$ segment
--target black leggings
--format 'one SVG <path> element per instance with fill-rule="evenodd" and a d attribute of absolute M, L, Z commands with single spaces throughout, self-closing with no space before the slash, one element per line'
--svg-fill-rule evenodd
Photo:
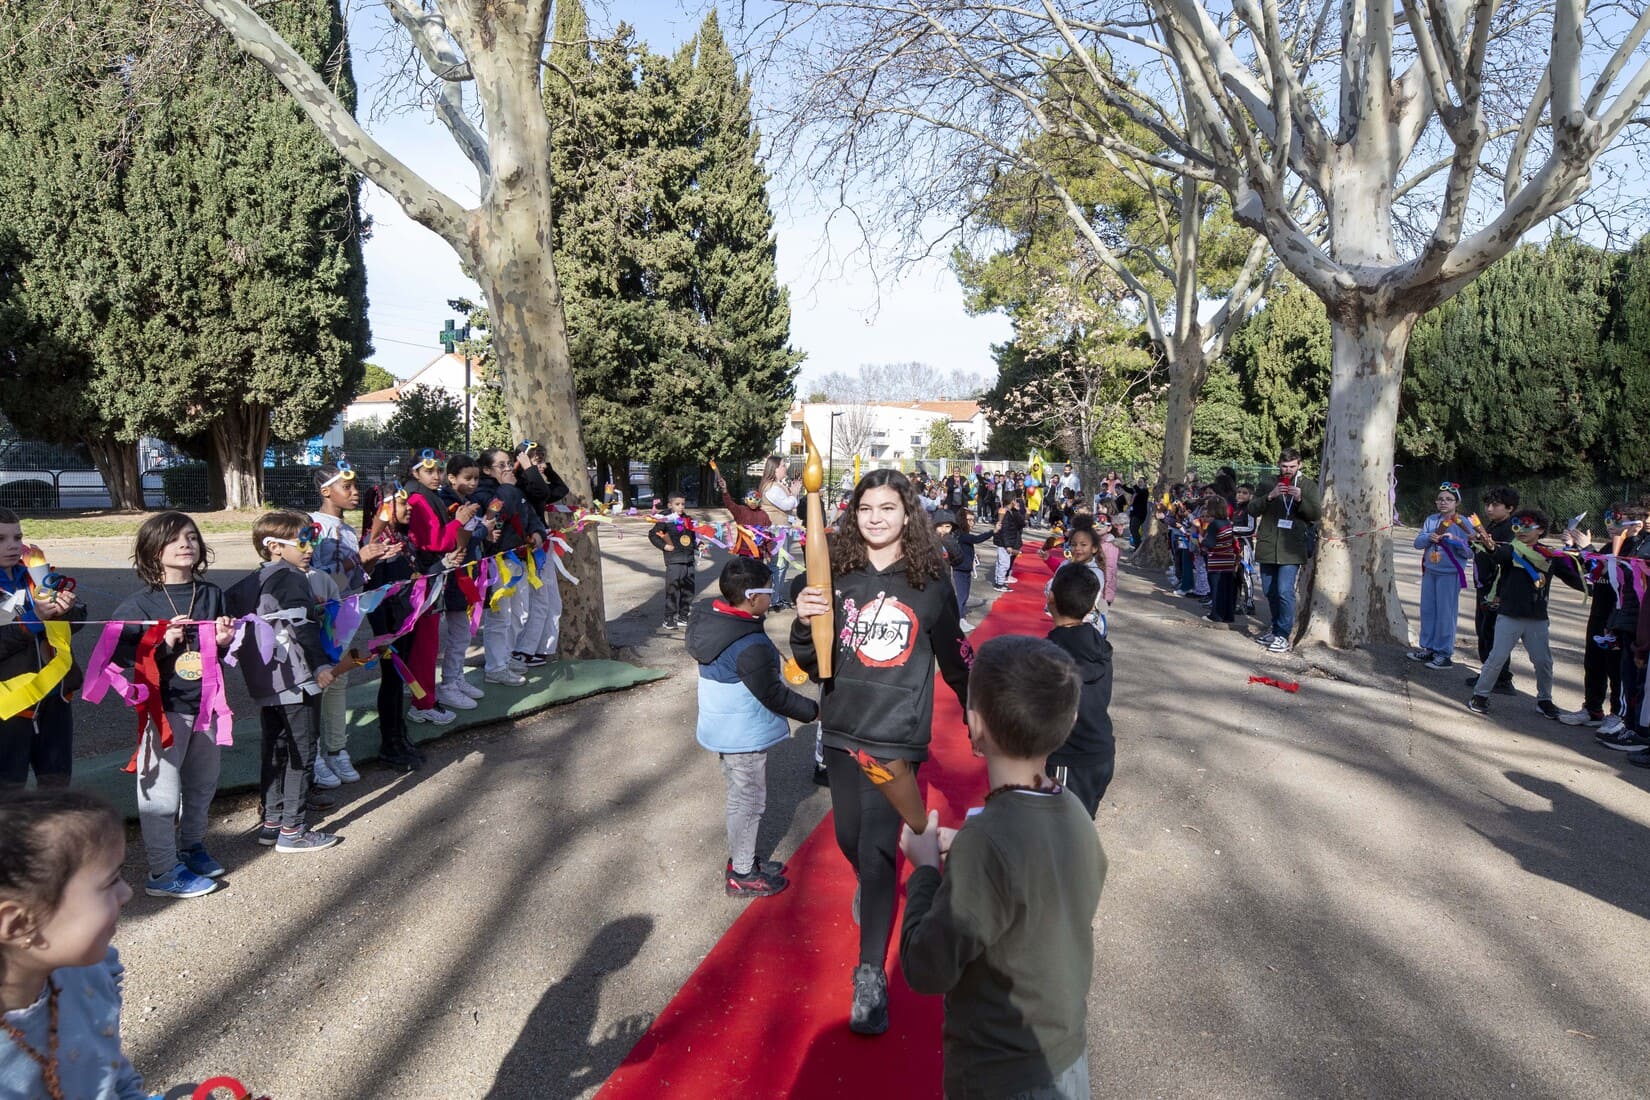
<path fill-rule="evenodd" d="M 828 747 L 823 751 L 829 780 L 837 844 L 858 875 L 861 893 L 859 963 L 884 968 L 897 902 L 897 881 L 895 861 L 902 821 L 891 802 L 870 782 L 849 752 Z"/>

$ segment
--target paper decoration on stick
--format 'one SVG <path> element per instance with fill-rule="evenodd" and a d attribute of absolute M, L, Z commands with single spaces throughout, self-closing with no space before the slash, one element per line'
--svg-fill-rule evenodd
<path fill-rule="evenodd" d="M 833 600 L 833 586 L 823 504 L 821 492 L 824 484 L 824 466 L 818 450 L 805 423 L 802 430 L 808 455 L 803 472 L 803 485 L 807 495 L 805 544 L 806 578 L 808 586 L 822 590 L 828 602 Z M 818 677 L 822 680 L 831 679 L 833 672 L 834 640 L 834 614 L 829 612 L 814 617 L 810 624 L 815 651 Z M 783 557 L 783 545 L 777 551 Z"/>
<path fill-rule="evenodd" d="M 916 833 L 923 833 L 927 824 L 927 811 L 909 761 L 898 759 L 879 761 L 864 750 L 854 750 L 853 755 L 862 771 L 893 806 L 907 825 Z"/>

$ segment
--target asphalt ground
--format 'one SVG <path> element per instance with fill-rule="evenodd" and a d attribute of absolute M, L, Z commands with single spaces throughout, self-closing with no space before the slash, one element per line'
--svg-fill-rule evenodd
<path fill-rule="evenodd" d="M 1112 622 L 1119 768 L 1097 823 L 1112 864 L 1098 918 L 1089 1035 L 1095 1097 L 1645 1097 L 1650 998 L 1642 957 L 1650 909 L 1650 776 L 1593 743 L 1591 731 L 1551 723 L 1535 713 L 1526 658 L 1515 654 L 1520 696 L 1494 696 L 1489 719 L 1465 711 L 1465 672 L 1429 673 L 1392 652 L 1350 655 L 1325 676 L 1299 658 L 1264 655 L 1240 632 L 1196 622 L 1197 605 L 1164 592 L 1160 573 L 1125 566 Z M 591 1094 L 745 904 L 721 896 L 724 791 L 717 761 L 693 742 L 693 670 L 678 637 L 661 633 L 663 566 L 639 533 L 603 543 L 612 636 L 634 660 L 676 673 L 670 679 L 433 743 L 430 768 L 407 778 L 371 768 L 325 824 L 347 838 L 337 849 L 303 858 L 276 856 L 251 841 L 257 811 L 245 796 L 215 805 L 210 845 L 230 869 L 226 890 L 188 903 L 135 897 L 115 938 L 126 963 L 125 1048 L 158 1092 L 227 1072 L 279 1100 L 344 1097 L 559 1097 Z M 809 783 L 811 746 L 792 741 L 774 751 L 761 847 L 784 857 L 826 813 L 826 793 Z M 1559 706 L 1578 706 L 1584 604 L 1566 589 L 1553 599 Z M 1252 673 L 1299 681 L 1297 695 L 1245 682 Z M 1401 550 L 1400 586 L 1414 618 L 1415 578 Z M 132 882 L 143 873 L 134 833 L 127 866 Z M 769 623 L 782 648 L 788 614 Z M 1470 606 L 1464 613 L 1463 653 L 1471 647 Z"/>

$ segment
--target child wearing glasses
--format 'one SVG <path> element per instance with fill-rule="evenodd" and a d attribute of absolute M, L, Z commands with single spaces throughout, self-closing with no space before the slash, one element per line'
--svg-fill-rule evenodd
<path fill-rule="evenodd" d="M 257 631 L 246 630 L 237 655 L 251 697 L 260 707 L 262 742 L 260 778 L 263 795 L 263 819 L 257 842 L 282 854 L 304 854 L 329 848 L 338 842 L 338 836 L 308 829 L 305 820 L 320 729 L 320 695 L 335 677 L 312 612 L 312 593 L 307 576 L 321 532 L 303 513 L 281 509 L 262 515 L 253 526 L 253 545 L 265 564 L 229 589 L 225 596 L 226 611 L 232 618 L 254 613 L 267 621 L 273 633 L 273 646 L 260 642 Z"/>
<path fill-rule="evenodd" d="M 366 588 L 368 576 L 382 559 L 399 556 L 400 544 L 386 541 L 363 544 L 359 532 L 347 522 L 344 513 L 359 506 L 360 493 L 354 469 L 346 462 L 317 467 L 314 475 L 321 506 L 309 516 L 321 532 L 311 564 L 311 573 L 329 576 L 341 599 L 360 595 Z M 328 789 L 360 780 L 347 751 L 347 677 L 338 677 L 321 695 L 321 743 L 315 756 L 314 779 L 317 786 Z M 370 638 L 371 628 L 362 622 L 357 637 Z M 347 651 L 355 639 L 339 639 L 340 645 Z"/>
<path fill-rule="evenodd" d="M 1460 592 L 1467 587 L 1467 569 L 1472 559 L 1470 526 L 1458 513 L 1461 487 L 1454 483 L 1444 483 L 1439 488 L 1435 503 L 1437 511 L 1426 520 L 1414 542 L 1415 548 L 1422 551 L 1422 586 L 1421 590 L 1419 646 L 1405 655 L 1433 670 L 1450 669 L 1456 640 Z"/>
<path fill-rule="evenodd" d="M 808 723 L 818 716 L 817 703 L 785 686 L 779 651 L 766 634 L 762 621 L 772 602 L 769 567 L 758 558 L 735 556 L 724 565 L 718 584 L 720 595 L 707 612 L 690 616 L 686 638 L 689 652 L 699 664 L 697 739 L 702 746 L 718 754 L 728 788 L 726 816 L 729 858 L 724 870 L 726 896 L 744 898 L 771 896 L 787 888 L 783 865 L 758 859 L 755 848 L 761 816 L 765 809 L 767 752 L 792 734 L 787 719 Z"/>
<path fill-rule="evenodd" d="M 1537 681 L 1536 710 L 1551 720 L 1560 716 L 1552 700 L 1553 665 L 1548 636 L 1548 602 L 1554 576 L 1573 588 L 1584 591 L 1585 584 L 1572 557 L 1540 547 L 1540 540 L 1550 526 L 1549 518 L 1540 510 L 1528 509 L 1515 513 L 1511 520 L 1512 540 L 1497 544 L 1490 553 L 1497 570 L 1487 598 L 1497 609 L 1493 647 L 1475 683 L 1467 708 L 1477 714 L 1488 714 L 1488 696 L 1516 644 L 1522 641 L 1533 665 Z"/>

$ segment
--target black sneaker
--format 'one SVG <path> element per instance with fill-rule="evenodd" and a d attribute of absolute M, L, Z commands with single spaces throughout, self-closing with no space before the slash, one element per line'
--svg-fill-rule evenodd
<path fill-rule="evenodd" d="M 518 661 L 526 667 L 531 668 L 541 667 L 547 663 L 547 658 L 539 655 L 523 652 L 517 652 L 512 654 L 512 658 Z"/>
<path fill-rule="evenodd" d="M 337 804 L 336 798 L 317 788 L 312 787 L 306 799 L 306 809 L 311 811 L 324 812 L 336 808 Z"/>
<path fill-rule="evenodd" d="M 1517 694 L 1514 682 L 1511 676 L 1506 676 L 1496 682 L 1491 691 L 1496 694 L 1512 696 Z"/>
<path fill-rule="evenodd" d="M 1489 714 L 1488 701 L 1488 696 L 1474 694 L 1466 705 L 1468 710 L 1476 714 L 1485 715 Z"/>
<path fill-rule="evenodd" d="M 780 875 L 769 873 L 763 864 L 756 863 L 748 874 L 741 875 L 733 870 L 730 858 L 725 867 L 725 892 L 727 896 L 748 898 L 773 896 L 781 892 L 788 886 L 788 881 Z"/>
<path fill-rule="evenodd" d="M 1630 754 L 1625 758 L 1626 762 L 1635 766 L 1645 768 L 1650 768 L 1650 748 L 1646 748 L 1637 751 Z"/>
<path fill-rule="evenodd" d="M 886 1031 L 889 1026 L 886 977 L 883 970 L 871 964 L 859 964 L 853 972 L 853 994 L 849 1024 L 850 1030 L 858 1034 L 879 1035 Z"/>
<path fill-rule="evenodd" d="M 1597 733 L 1594 739 L 1604 747 L 1619 751 L 1632 752 L 1643 748 L 1650 744 L 1640 735 L 1628 727 L 1625 726 L 1611 734 Z"/>
<path fill-rule="evenodd" d="M 280 823 L 262 823 L 257 832 L 257 844 L 266 847 L 272 847 L 277 843 L 280 833 Z"/>
<path fill-rule="evenodd" d="M 1538 712 L 1548 719 L 1556 720 L 1560 717 L 1560 713 L 1554 704 L 1549 700 L 1537 700 L 1535 706 Z"/>

